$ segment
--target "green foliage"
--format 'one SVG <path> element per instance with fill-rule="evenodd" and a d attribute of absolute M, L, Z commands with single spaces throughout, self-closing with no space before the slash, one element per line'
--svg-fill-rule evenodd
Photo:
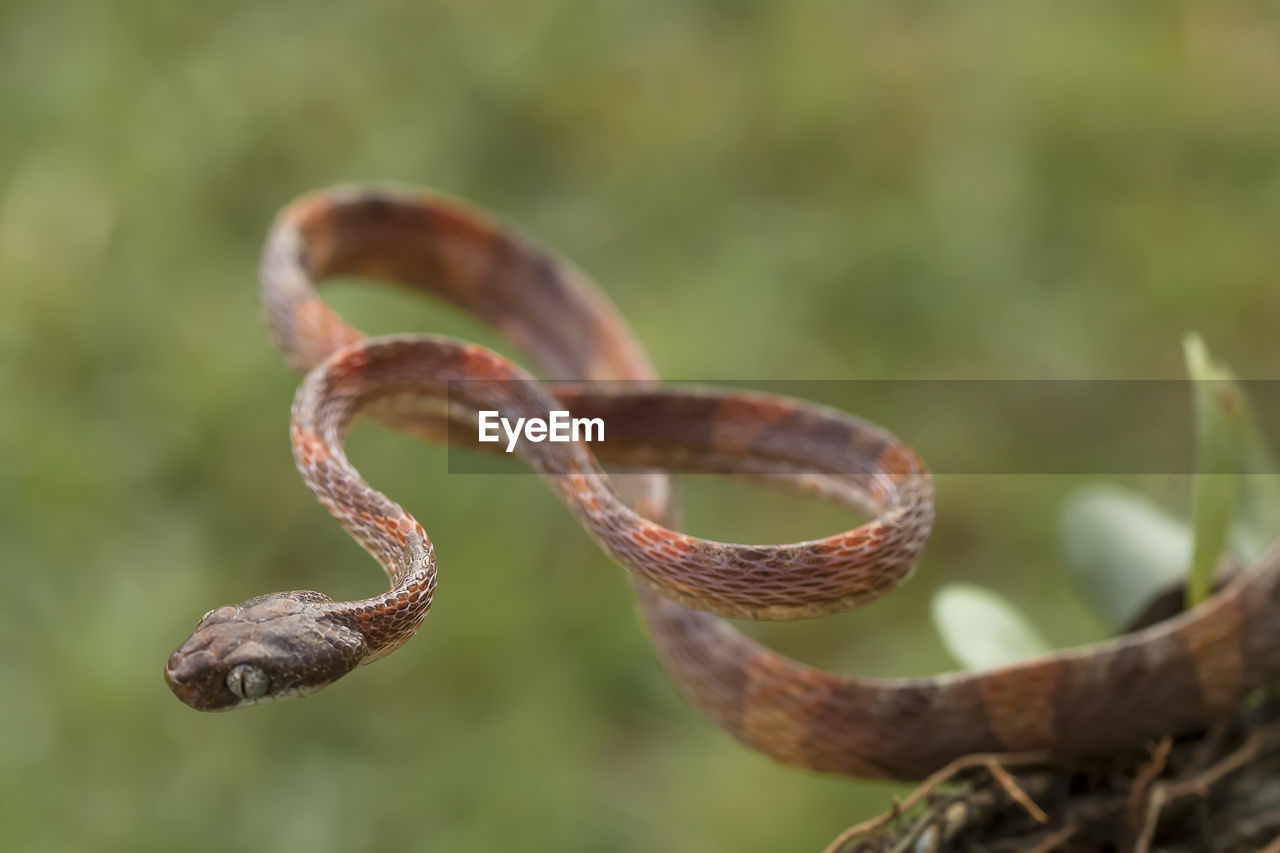
<path fill-rule="evenodd" d="M 1197 435 L 1197 461 L 1199 473 L 1196 479 L 1193 518 L 1195 547 L 1187 589 L 1188 607 L 1203 601 L 1209 593 L 1217 566 L 1229 543 L 1234 544 L 1238 557 L 1247 562 L 1255 558 L 1280 534 L 1280 479 L 1244 392 L 1226 367 L 1212 361 L 1200 337 L 1191 335 L 1184 342 L 1189 374 L 1193 382 Z"/>
<path fill-rule="evenodd" d="M 952 583 L 942 587 L 932 601 L 932 614 L 935 625 L 950 654 L 966 669 L 977 670 L 999 667 L 1049 652 L 1052 648 L 1031 626 L 1015 606 L 994 592 L 974 585 Z"/>
<path fill-rule="evenodd" d="M 1244 389 L 1227 368 L 1212 361 L 1198 336 L 1190 336 L 1185 343 L 1190 374 L 1195 383 L 1195 397 L 1198 431 L 1198 455 L 1201 474 L 1221 475 L 1224 482 L 1234 487 L 1228 492 L 1224 486 L 1209 482 L 1202 513 L 1201 492 L 1197 490 L 1195 510 L 1197 540 L 1210 540 L 1203 550 L 1197 545 L 1196 559 L 1204 558 L 1204 566 L 1197 562 L 1192 571 L 1208 571 L 1216 547 L 1220 551 L 1224 543 L 1220 517 L 1224 508 L 1231 508 L 1226 537 L 1237 557 L 1247 563 L 1255 559 L 1280 536 L 1280 482 L 1273 456 Z M 1203 591 L 1205 584 L 1201 577 L 1192 584 Z M 1202 535 L 1201 522 L 1209 528 Z"/>
<path fill-rule="evenodd" d="M 1212 362 L 1199 336 L 1190 335 L 1184 341 L 1185 355 L 1192 384 L 1196 424 L 1198 473 L 1196 477 L 1193 515 L 1194 543 L 1191 567 L 1187 582 L 1186 601 L 1188 607 L 1192 607 L 1208 598 L 1219 561 L 1226 550 L 1229 530 L 1235 510 L 1242 461 L 1237 428 L 1246 402 L 1225 367 Z"/>
<path fill-rule="evenodd" d="M 1084 595 L 1114 631 L 1130 623 L 1159 592 L 1185 582 L 1187 606 L 1195 606 L 1209 595 L 1220 560 L 1229 552 L 1247 566 L 1280 535 L 1280 482 L 1268 447 L 1244 391 L 1226 367 L 1212 361 L 1199 335 L 1188 335 L 1184 341 L 1188 375 L 1191 380 L 1196 439 L 1197 473 L 1193 479 L 1194 507 L 1190 525 L 1170 516 L 1145 494 L 1100 482 L 1079 490 L 1065 503 L 1061 517 L 1061 544 L 1068 566 Z"/>
<path fill-rule="evenodd" d="M 1096 483 L 1078 489 L 1065 500 L 1060 519 L 1060 542 L 1065 562 L 1080 592 L 1113 633 L 1130 624 L 1159 592 L 1186 581 L 1192 546 L 1189 525 L 1165 512 L 1151 498 L 1135 490 L 1105 483 Z"/>

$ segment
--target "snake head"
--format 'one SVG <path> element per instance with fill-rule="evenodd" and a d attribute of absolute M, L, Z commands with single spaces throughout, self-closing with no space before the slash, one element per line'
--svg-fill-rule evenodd
<path fill-rule="evenodd" d="M 331 599 L 315 591 L 292 591 L 261 596 L 237 605 L 221 607 L 204 615 L 189 638 L 171 655 L 165 670 L 165 680 L 178 698 L 196 710 L 226 710 L 313 693 L 355 668 L 368 651 L 364 635 L 349 617 L 333 612 Z"/>

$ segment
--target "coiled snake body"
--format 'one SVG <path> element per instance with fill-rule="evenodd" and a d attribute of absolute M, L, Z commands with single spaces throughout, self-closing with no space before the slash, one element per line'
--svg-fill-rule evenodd
<path fill-rule="evenodd" d="M 168 662 L 164 677 L 180 700 L 199 710 L 220 710 L 309 693 L 398 648 L 413 635 L 429 608 L 436 585 L 435 549 L 422 527 L 400 506 L 368 485 L 343 454 L 343 436 L 359 418 L 441 441 L 450 423 L 473 424 L 478 409 L 500 410 L 505 417 L 544 417 L 553 408 L 604 419 L 612 433 L 606 445 L 521 441 L 519 451 L 612 558 L 632 574 L 646 624 L 663 663 L 684 692 L 711 720 L 751 747 L 787 764 L 862 777 L 919 779 L 962 754 L 1040 749 L 1065 756 L 1103 754 L 1197 727 L 1233 708 L 1248 690 L 1280 674 L 1280 551 L 1272 549 L 1255 568 L 1202 606 L 1161 624 L 1106 642 L 986 672 L 886 681 L 837 675 L 793 661 L 748 639 L 719 617 L 786 619 L 831 613 L 871 601 L 908 578 L 933 524 L 933 488 L 929 473 L 910 448 L 882 430 L 844 414 L 790 399 L 725 391 L 663 390 L 639 344 L 608 302 L 581 273 L 480 212 L 444 197 L 358 189 L 329 191 L 301 198 L 281 213 L 269 237 L 262 268 L 264 298 L 273 335 L 290 364 L 308 372 L 294 402 L 291 435 L 297 466 L 317 498 L 387 571 L 392 588 L 368 600 L 336 602 L 311 590 L 275 593 L 209 612 Z M 670 528 L 666 474 L 603 475 L 593 448 L 604 462 L 623 466 L 754 474 L 876 515 L 867 525 L 820 540 L 779 546 L 732 545 L 693 538 Z M 314 285 L 337 275 L 392 281 L 445 298 L 497 328 L 555 381 L 540 383 L 489 349 L 436 336 L 363 337 L 320 300 Z M 641 380 L 606 386 L 563 380 Z"/>

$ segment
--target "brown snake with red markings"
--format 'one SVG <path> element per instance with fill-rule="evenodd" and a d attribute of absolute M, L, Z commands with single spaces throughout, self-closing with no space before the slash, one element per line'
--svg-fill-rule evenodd
<path fill-rule="evenodd" d="M 795 662 L 744 637 L 719 616 L 782 619 L 828 614 L 871 601 L 908 578 L 932 526 L 934 493 L 929 473 L 910 448 L 880 429 L 845 414 L 790 399 L 730 391 L 662 389 L 643 351 L 609 303 L 581 273 L 480 212 L 446 197 L 365 190 L 337 190 L 303 197 L 280 214 L 267 243 L 262 270 L 264 297 L 273 334 L 289 363 L 308 372 L 295 399 L 291 434 L 298 468 L 320 501 L 391 576 L 391 590 L 368 600 L 339 602 L 313 591 L 275 593 L 209 612 L 167 663 L 165 678 L 179 699 L 200 710 L 228 709 L 312 692 L 407 642 L 425 617 L 437 583 L 434 547 L 421 526 L 400 506 L 366 484 L 344 455 L 343 435 L 360 418 L 440 441 L 451 423 L 474 426 L 477 409 L 500 410 L 505 417 L 544 417 L 552 408 L 603 419 L 613 433 L 605 445 L 520 441 L 519 453 L 564 501 L 592 537 L 633 576 L 650 634 L 663 662 L 687 696 L 712 720 L 749 746 L 787 764 L 862 777 L 920 778 L 960 756 L 976 752 L 1043 750 L 1064 756 L 1104 754 L 1195 728 L 1233 709 L 1248 690 L 1280 675 L 1280 549 L 1203 605 L 1166 622 L 1098 644 L 986 672 L 891 680 L 841 676 Z M 668 476 L 652 473 L 606 477 L 595 458 L 618 466 L 752 474 L 875 515 L 869 524 L 824 539 L 781 546 L 733 545 L 693 538 L 668 528 Z M 429 335 L 365 339 L 319 299 L 314 285 L 340 275 L 396 282 L 445 298 L 497 328 L 555 381 L 538 383 L 505 358 L 478 346 Z M 561 380 L 647 380 L 601 388 Z"/>

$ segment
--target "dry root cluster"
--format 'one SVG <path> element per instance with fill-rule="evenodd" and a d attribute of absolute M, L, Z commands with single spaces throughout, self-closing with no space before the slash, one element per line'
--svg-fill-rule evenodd
<path fill-rule="evenodd" d="M 962 758 L 932 776 L 887 814 L 849 829 L 828 847 L 827 853 L 930 853 L 934 851 L 1097 853 L 1103 851 L 1186 853 L 1280 852 L 1280 696 L 1273 690 L 1247 704 L 1235 717 L 1194 736 L 1162 740 L 1141 753 L 1112 756 L 1109 760 L 1065 766 L 1043 754 L 977 755 Z"/>

